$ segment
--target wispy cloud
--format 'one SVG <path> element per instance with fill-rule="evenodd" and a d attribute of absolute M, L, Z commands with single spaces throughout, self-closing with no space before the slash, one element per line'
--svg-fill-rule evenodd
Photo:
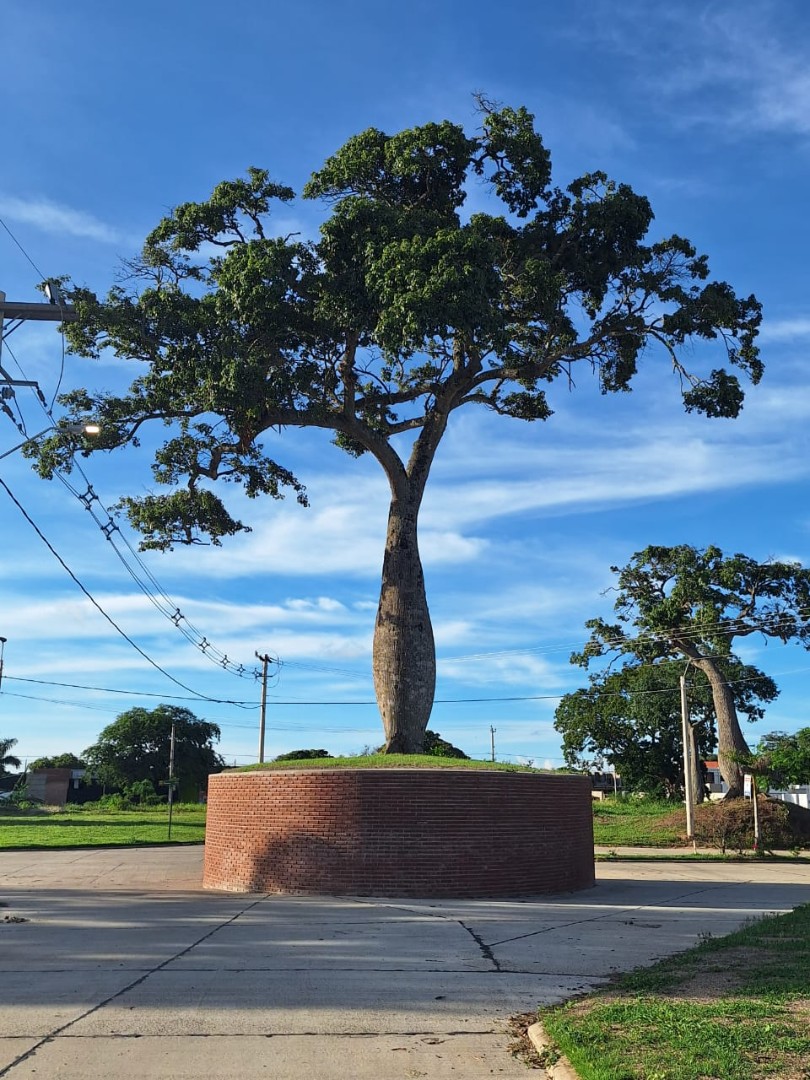
<path fill-rule="evenodd" d="M 46 198 L 34 198 L 26 199 L 0 194 L 0 215 L 14 222 L 32 226 L 44 232 L 92 240 L 107 244 L 121 243 L 125 238 L 120 230 L 100 220 L 86 211 L 63 205 Z"/>
<path fill-rule="evenodd" d="M 787 343 L 804 340 L 810 337 L 810 316 L 797 316 L 778 320 L 766 320 L 763 324 L 759 335 L 762 343 Z"/>

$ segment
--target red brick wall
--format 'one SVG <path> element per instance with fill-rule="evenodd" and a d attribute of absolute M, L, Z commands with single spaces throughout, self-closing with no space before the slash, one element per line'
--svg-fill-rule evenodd
<path fill-rule="evenodd" d="M 342 769 L 292 770 L 218 774 L 209 778 L 204 879 L 207 888 L 243 891 L 435 897 L 492 897 L 574 890 L 594 885 L 593 833 L 590 780 L 586 777 L 443 769 Z"/>

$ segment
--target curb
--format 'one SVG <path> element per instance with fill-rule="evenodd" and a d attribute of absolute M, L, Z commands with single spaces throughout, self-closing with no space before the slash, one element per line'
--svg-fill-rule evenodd
<path fill-rule="evenodd" d="M 565 1057 L 560 1057 L 554 1064 L 545 1067 L 549 1080 L 580 1080 L 579 1076 Z M 542 1055 L 552 1048 L 552 1044 L 545 1032 L 543 1026 L 539 1021 L 528 1027 L 527 1034 L 538 1053 Z"/>

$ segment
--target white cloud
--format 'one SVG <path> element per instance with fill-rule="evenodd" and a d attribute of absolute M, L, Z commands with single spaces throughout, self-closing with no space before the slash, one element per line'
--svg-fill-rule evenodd
<path fill-rule="evenodd" d="M 19 223 L 29 225 L 48 233 L 66 235 L 78 238 L 94 240 L 101 243 L 114 244 L 122 242 L 125 238 L 119 230 L 98 219 L 88 212 L 63 205 L 46 198 L 36 198 L 24 199 L 12 196 L 0 196 L 0 215 Z"/>
<path fill-rule="evenodd" d="M 771 342 L 775 343 L 801 341 L 810 337 L 810 316 L 798 316 L 779 320 L 766 320 L 763 324 L 759 334 L 760 341 L 764 344 Z"/>

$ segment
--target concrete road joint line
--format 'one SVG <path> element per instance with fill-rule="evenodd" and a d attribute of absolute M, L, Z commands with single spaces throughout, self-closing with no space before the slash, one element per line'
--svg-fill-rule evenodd
<path fill-rule="evenodd" d="M 634 912 L 650 911 L 666 907 L 687 897 L 728 887 L 724 884 L 705 887 L 680 894 L 654 904 L 643 904 L 614 909 L 610 912 L 587 918 L 573 920 L 569 922 L 556 924 L 535 931 L 490 943 L 490 948 L 537 936 L 573 926 L 586 924 L 616 918 Z M 741 884 L 750 884 L 749 881 Z"/>
<path fill-rule="evenodd" d="M 404 911 L 410 914 L 416 913 L 420 915 L 441 920 L 459 925 L 475 942 L 485 960 L 492 964 L 495 971 L 499 973 L 505 973 L 501 967 L 500 963 L 492 951 L 493 946 L 485 943 L 480 936 L 460 919 L 440 912 L 427 911 L 406 905 L 382 904 L 372 901 L 365 901 L 357 899 L 355 902 L 374 907 L 384 907 L 388 909 Z"/>
<path fill-rule="evenodd" d="M 231 917 L 220 923 L 189 945 L 143 974 L 115 993 L 94 1005 L 81 1014 L 42 1037 L 35 1045 L 0 1070 L 0 1077 L 6 1076 L 18 1065 L 35 1055 L 40 1048 L 60 1036 L 71 1027 L 97 1012 L 144 982 L 152 975 L 159 972 L 185 955 L 227 926 L 235 922 L 247 912 L 260 904 L 268 898 L 268 894 L 264 894 Z"/>

